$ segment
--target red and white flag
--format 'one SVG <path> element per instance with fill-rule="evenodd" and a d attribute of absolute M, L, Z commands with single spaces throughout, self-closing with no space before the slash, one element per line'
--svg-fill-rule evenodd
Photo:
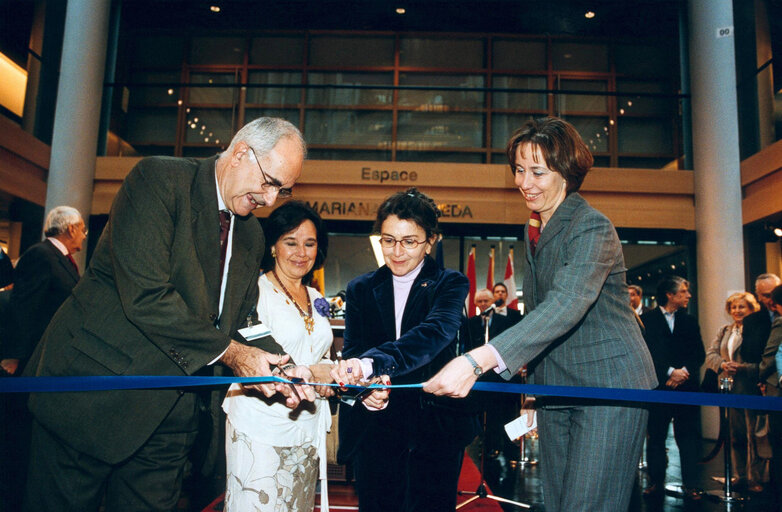
<path fill-rule="evenodd" d="M 487 289 L 492 290 L 494 285 L 495 255 L 495 249 L 493 245 L 490 250 L 489 257 L 489 263 L 488 265 L 486 287 Z"/>
<path fill-rule="evenodd" d="M 468 256 L 467 271 L 467 277 L 469 281 L 469 294 L 465 301 L 467 309 L 467 317 L 473 317 L 476 313 L 476 307 L 474 301 L 474 297 L 476 290 L 476 277 L 475 256 L 476 246 L 473 245 Z"/>
<path fill-rule="evenodd" d="M 508 291 L 507 306 L 509 308 L 518 310 L 518 299 L 516 295 L 516 287 L 514 275 L 513 254 L 513 247 L 511 246 L 510 248 L 505 272 L 504 283 Z"/>

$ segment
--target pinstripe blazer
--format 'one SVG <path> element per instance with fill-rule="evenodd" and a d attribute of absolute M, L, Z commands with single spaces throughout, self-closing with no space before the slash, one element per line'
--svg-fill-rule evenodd
<path fill-rule="evenodd" d="M 532 373 L 532 383 L 555 385 L 652 389 L 657 385 L 653 363 L 629 303 L 625 279 L 625 268 L 620 242 L 612 224 L 605 216 L 593 208 L 577 193 L 570 193 L 556 210 L 542 232 L 534 256 L 530 253 L 528 232 L 525 227 L 526 259 L 523 281 L 524 299 L 527 313 L 521 321 L 491 341 L 508 367 L 503 377 L 508 378 L 526 364 Z"/>

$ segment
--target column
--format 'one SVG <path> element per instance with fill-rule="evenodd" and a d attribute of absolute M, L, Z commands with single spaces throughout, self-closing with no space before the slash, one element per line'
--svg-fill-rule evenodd
<path fill-rule="evenodd" d="M 105 63 L 110 2 L 105 0 L 69 0 L 67 5 L 62 53 L 47 190 L 46 213 L 56 206 L 66 204 L 77 208 L 88 222 L 91 207 Z M 84 269 L 85 257 L 83 250 L 77 257 L 80 268 Z"/>
<path fill-rule="evenodd" d="M 708 344 L 716 334 L 719 327 L 729 321 L 724 310 L 724 301 L 731 292 L 745 289 L 743 247 L 739 143 L 732 0 L 690 0 L 688 5 L 689 19 L 689 41 L 695 199 L 695 214 L 698 285 L 696 290 L 700 325 L 704 343 Z M 704 424 L 704 436 L 715 437 L 717 426 L 710 417 Z"/>

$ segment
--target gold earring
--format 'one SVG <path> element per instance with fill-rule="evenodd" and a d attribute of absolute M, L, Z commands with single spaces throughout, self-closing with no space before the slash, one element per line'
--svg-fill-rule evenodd
<path fill-rule="evenodd" d="M 271 256 L 272 258 L 276 258 L 276 253 L 275 248 L 271 248 Z"/>

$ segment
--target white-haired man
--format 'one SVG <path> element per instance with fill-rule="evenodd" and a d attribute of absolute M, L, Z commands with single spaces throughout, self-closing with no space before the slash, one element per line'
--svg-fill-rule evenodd
<path fill-rule="evenodd" d="M 11 293 L 11 326 L 8 339 L 3 341 L 0 365 L 8 374 L 18 374 L 29 357 L 56 311 L 69 295 L 79 279 L 79 270 L 71 254 L 81 251 L 87 232 L 84 221 L 78 210 L 69 206 L 58 206 L 51 210 L 45 220 L 44 229 L 45 239 L 26 250 L 20 258 L 15 269 L 15 283 Z"/>
<path fill-rule="evenodd" d="M 15 283 L 10 293 L 8 305 L 7 326 L 0 348 L 0 372 L 12 376 L 19 376 L 47 326 L 58 309 L 70 294 L 79 279 L 79 272 L 72 255 L 81 250 L 87 233 L 84 221 L 78 210 L 69 206 L 58 206 L 51 210 L 46 217 L 44 224 L 45 239 L 29 247 L 20 258 L 15 269 Z M 0 416 L 0 429 L 3 433 L 0 443 L 0 509 L 17 510 L 21 505 L 26 474 L 31 419 L 26 407 L 26 395 L 9 394 L 2 398 L 3 412 Z"/>
<path fill-rule="evenodd" d="M 258 118 L 239 130 L 224 153 L 205 160 L 157 157 L 143 159 L 129 173 L 114 200 L 108 224 L 102 234 L 83 278 L 52 320 L 25 372 L 41 376 L 94 375 L 153 375 L 190 376 L 221 362 L 239 376 L 271 375 L 271 366 L 288 360 L 271 336 L 248 345 L 238 331 L 255 311 L 258 293 L 257 280 L 265 243 L 258 219 L 250 213 L 257 207 L 273 205 L 279 196 L 287 196 L 301 172 L 306 151 L 302 135 L 290 122 L 273 118 Z M 172 510 L 176 507 L 187 457 L 199 430 L 199 409 L 204 406 L 198 394 L 185 389 L 100 391 L 81 393 L 32 393 L 29 405 L 34 417 L 30 477 L 27 484 L 26 509 L 98 511 L 104 498 L 106 510 Z M 307 386 L 297 386 L 298 395 L 283 386 L 266 384 L 255 387 L 267 396 L 283 391 L 289 407 L 298 405 L 299 395 L 313 401 L 315 393 Z M 298 367 L 289 372 L 298 377 L 310 377 L 307 368 Z"/>

